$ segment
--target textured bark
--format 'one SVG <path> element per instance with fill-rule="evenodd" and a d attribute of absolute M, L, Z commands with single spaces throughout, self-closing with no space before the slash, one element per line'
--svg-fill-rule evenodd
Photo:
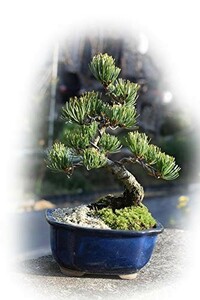
<path fill-rule="evenodd" d="M 122 164 L 108 160 L 107 168 L 110 170 L 117 180 L 119 180 L 124 185 L 125 189 L 123 196 L 124 206 L 133 205 L 139 205 L 142 201 L 144 196 L 144 192 L 143 188 L 138 182 L 132 173 L 129 172 Z"/>

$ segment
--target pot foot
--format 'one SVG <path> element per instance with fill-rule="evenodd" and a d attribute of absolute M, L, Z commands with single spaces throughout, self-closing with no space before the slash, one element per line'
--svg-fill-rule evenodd
<path fill-rule="evenodd" d="M 137 277 L 137 273 L 134 273 L 130 274 L 126 274 L 120 275 L 118 276 L 122 279 L 128 280 L 132 280 L 136 278 Z"/>
<path fill-rule="evenodd" d="M 71 277 L 81 277 L 86 273 L 79 271 L 70 269 L 62 267 L 60 267 L 61 272 L 65 275 Z"/>

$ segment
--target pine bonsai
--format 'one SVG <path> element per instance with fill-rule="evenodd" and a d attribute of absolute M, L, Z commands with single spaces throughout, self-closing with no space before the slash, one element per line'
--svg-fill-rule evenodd
<path fill-rule="evenodd" d="M 139 85 L 118 77 L 121 69 L 115 66 L 115 60 L 107 54 L 99 54 L 94 56 L 89 66 L 91 71 L 94 76 L 102 85 L 105 92 L 103 97 L 99 93 L 94 91 L 85 93 L 79 97 L 71 98 L 62 109 L 61 118 L 67 123 L 73 124 L 68 131 L 65 137 L 65 143 L 55 142 L 51 149 L 48 151 L 47 166 L 54 171 L 62 172 L 70 177 L 76 168 L 83 166 L 88 170 L 96 168 L 105 168 L 112 173 L 114 177 L 122 183 L 124 187 L 124 191 L 120 196 L 108 195 L 89 205 L 88 208 L 112 229 L 133 229 L 140 230 L 156 226 L 156 222 L 148 210 L 142 203 L 144 192 L 143 188 L 132 174 L 126 169 L 125 165 L 129 163 L 133 164 L 137 163 L 151 175 L 157 178 L 161 178 L 167 180 L 172 180 L 177 178 L 179 174 L 180 168 L 176 165 L 174 157 L 168 155 L 162 152 L 160 148 L 152 144 L 146 134 L 135 131 L 135 126 L 137 122 L 136 102 L 138 95 Z M 112 154 L 120 151 L 123 145 L 129 148 L 131 155 L 124 157 L 118 161 L 112 160 Z M 116 136 L 111 133 L 118 127 L 128 129 L 128 133 L 122 141 Z"/>

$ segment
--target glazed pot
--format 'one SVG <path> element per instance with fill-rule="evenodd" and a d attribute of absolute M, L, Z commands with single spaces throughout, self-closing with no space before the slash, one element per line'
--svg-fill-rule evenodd
<path fill-rule="evenodd" d="M 58 264 L 61 270 L 65 275 L 72 276 L 82 276 L 85 274 L 117 275 L 124 279 L 132 279 L 136 277 L 138 271 L 145 266 L 150 259 L 157 239 L 158 234 L 164 230 L 163 226 L 158 221 L 156 228 L 142 231 L 126 230 L 95 229 L 66 224 L 56 221 L 52 214 L 55 209 L 48 209 L 46 212 L 46 219 L 50 226 L 50 235 L 52 255 Z"/>

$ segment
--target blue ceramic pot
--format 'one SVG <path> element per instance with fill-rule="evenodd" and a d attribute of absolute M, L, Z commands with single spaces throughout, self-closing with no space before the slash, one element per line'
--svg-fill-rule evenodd
<path fill-rule="evenodd" d="M 143 231 L 115 230 L 85 228 L 85 227 L 64 224 L 56 221 L 52 214 L 55 209 L 48 209 L 46 212 L 46 218 L 50 226 L 51 248 L 53 256 L 61 268 L 61 271 L 67 275 L 78 276 L 85 274 L 93 274 L 118 275 L 123 278 L 123 275 L 134 274 L 147 264 L 151 256 L 157 239 L 157 235 L 163 231 L 163 227 L 158 221 L 156 228 Z"/>

